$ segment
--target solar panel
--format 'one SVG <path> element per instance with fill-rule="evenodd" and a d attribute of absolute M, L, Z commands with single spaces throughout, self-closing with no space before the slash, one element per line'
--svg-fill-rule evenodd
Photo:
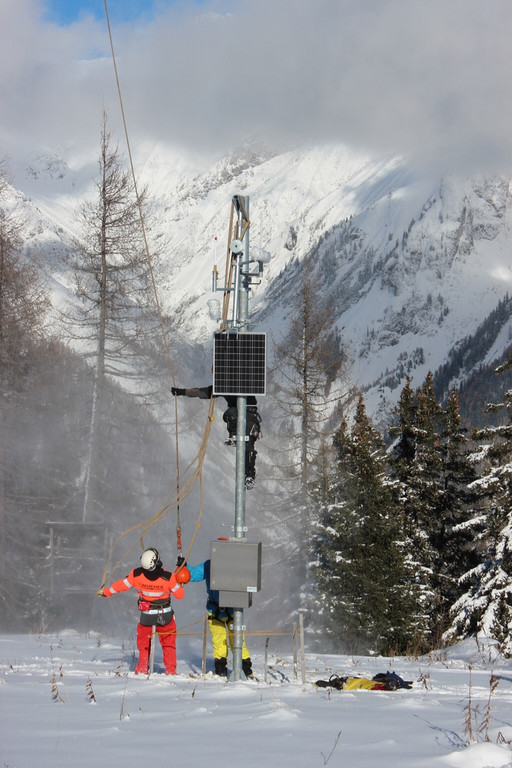
<path fill-rule="evenodd" d="M 266 386 L 266 334 L 250 333 L 214 333 L 214 342 L 213 395 L 234 395 L 238 396 L 253 395 L 264 395 Z"/>

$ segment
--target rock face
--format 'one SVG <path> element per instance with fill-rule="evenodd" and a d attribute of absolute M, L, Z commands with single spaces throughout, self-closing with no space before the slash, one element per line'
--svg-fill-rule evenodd
<path fill-rule="evenodd" d="M 414 177 L 399 157 L 383 158 L 354 153 L 342 146 L 319 147 L 283 152 L 252 144 L 215 161 L 186 157 L 163 147 L 153 147 L 141 161 L 141 176 L 154 200 L 157 224 L 150 236 L 167 242 L 160 288 L 162 304 L 169 310 L 179 305 L 183 310 L 182 341 L 208 350 L 215 327 L 205 308 L 211 296 L 211 273 L 214 263 L 223 271 L 232 194 L 243 194 L 249 197 L 250 243 L 270 251 L 273 259 L 266 267 L 260 284 L 252 286 L 250 312 L 256 329 L 281 334 L 285 330 L 293 297 L 306 270 L 336 309 L 338 329 L 352 363 L 352 380 L 366 391 L 368 412 L 386 413 L 393 406 L 408 374 L 418 386 L 429 370 L 434 371 L 447 362 L 451 351 L 473 335 L 508 294 L 512 281 L 508 247 L 512 230 L 509 180 L 504 178 L 424 179 Z M 73 171 L 73 163 L 56 154 L 33 159 L 15 179 L 11 197 L 27 221 L 27 250 L 37 255 L 42 269 L 50 274 L 62 303 L 67 283 L 65 255 L 77 233 L 73 210 L 91 192 L 95 173 L 94 163 Z M 510 313 L 502 311 L 495 335 L 487 336 L 478 359 L 457 371 L 459 382 L 482 362 L 488 363 L 504 352 L 509 342 Z"/>

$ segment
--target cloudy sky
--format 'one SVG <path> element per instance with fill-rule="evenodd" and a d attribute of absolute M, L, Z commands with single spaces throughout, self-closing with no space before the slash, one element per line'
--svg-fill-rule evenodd
<path fill-rule="evenodd" d="M 271 0 L 107 0 L 125 110 L 132 144 L 156 140 L 201 151 L 228 151 L 250 136 L 281 144 L 341 142 L 371 151 L 403 153 L 428 166 L 465 171 L 512 171 L 512 1 L 506 0 Z M 0 0 L 0 156 L 61 147 L 78 159 L 97 148 L 102 108 L 106 107 L 115 131 L 121 134 L 120 113 L 103 0 Z"/>

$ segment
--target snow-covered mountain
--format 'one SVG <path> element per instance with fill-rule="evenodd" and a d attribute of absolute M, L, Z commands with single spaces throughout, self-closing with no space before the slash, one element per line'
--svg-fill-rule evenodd
<path fill-rule="evenodd" d="M 476 331 L 512 286 L 512 263 L 509 253 L 512 225 L 511 187 L 508 178 L 418 178 L 400 157 L 379 157 L 353 151 L 341 145 L 278 151 L 255 144 L 214 161 L 183 154 L 162 145 L 139 147 L 135 168 L 155 200 L 157 226 L 154 235 L 166 237 L 165 275 L 159 287 L 161 303 L 168 308 L 186 302 L 184 340 L 209 350 L 216 323 L 208 316 L 207 303 L 211 297 L 211 274 L 214 263 L 222 271 L 225 260 L 231 199 L 236 192 L 249 197 L 250 242 L 272 253 L 260 284 L 253 287 L 249 313 L 255 329 L 280 334 L 284 329 L 303 268 L 312 271 L 325 296 L 334 299 L 340 332 L 352 361 L 352 380 L 366 391 L 368 411 L 385 415 L 395 403 L 408 373 L 418 387 L 427 373 L 446 362 L 450 350 Z M 96 166 L 95 158 L 65 158 L 60 152 L 15 164 L 13 185 L 29 226 L 29 249 L 39 254 L 61 301 L 68 280 L 60 256 L 77 228 L 73 213 L 80 201 L 92 193 Z M 491 362 L 510 345 L 512 321 L 507 317 L 476 364 Z M 459 381 L 471 371 L 460 371 Z"/>

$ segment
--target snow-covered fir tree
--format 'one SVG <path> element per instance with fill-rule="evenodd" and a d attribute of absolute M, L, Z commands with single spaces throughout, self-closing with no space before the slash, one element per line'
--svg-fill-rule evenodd
<path fill-rule="evenodd" d="M 417 612 L 412 590 L 404 563 L 403 540 L 399 510 L 395 501 L 393 488 L 388 479 L 385 447 L 380 433 L 373 428 L 366 413 L 364 399 L 360 396 L 352 429 L 343 421 L 334 439 L 337 457 L 335 472 L 328 502 L 324 504 L 316 538 L 317 560 L 313 568 L 322 607 L 323 630 L 336 648 L 359 652 L 375 651 L 385 653 L 391 649 L 404 650 L 413 642 Z"/>
<path fill-rule="evenodd" d="M 475 476 L 468 457 L 468 438 L 461 425 L 457 393 L 453 389 L 444 409 L 436 400 L 432 376 L 429 372 L 422 386 L 413 393 L 410 378 L 405 384 L 397 410 L 399 423 L 389 431 L 397 439 L 390 456 L 394 475 L 398 481 L 400 505 L 403 509 L 409 565 L 415 576 L 415 580 L 425 612 L 425 638 L 432 645 L 437 645 L 447 625 L 449 608 L 458 597 L 458 579 L 468 563 L 468 554 L 459 535 L 453 529 L 468 517 L 468 484 Z"/>
<path fill-rule="evenodd" d="M 432 580 L 436 557 L 429 533 L 433 514 L 433 490 L 431 486 L 431 470 L 438 474 L 437 463 L 433 454 L 434 439 L 433 420 L 438 411 L 431 399 L 429 386 L 424 392 L 412 390 L 411 380 L 407 379 L 397 407 L 398 425 L 389 431 L 396 441 L 389 456 L 392 470 L 392 475 L 397 482 L 396 494 L 403 519 L 405 539 L 407 543 L 405 550 L 407 566 L 411 575 L 423 618 L 422 627 L 418 629 L 418 641 L 421 646 L 429 646 L 432 641 L 430 619 L 436 603 L 435 587 Z M 418 401 L 419 395 L 421 400 L 420 413 L 418 417 Z"/>
<path fill-rule="evenodd" d="M 472 552 L 477 564 L 461 576 L 460 583 L 465 591 L 452 607 L 452 624 L 443 637 L 449 643 L 473 634 L 482 633 L 499 641 L 501 652 L 508 657 L 512 656 L 512 390 L 507 390 L 501 403 L 490 405 L 489 408 L 506 416 L 505 422 L 495 427 L 476 430 L 475 438 L 480 441 L 480 448 L 475 457 L 481 467 L 478 478 L 469 486 L 477 495 L 473 517 L 458 527 L 463 536 L 470 533 L 473 543 Z M 512 369 L 511 358 L 498 372 Z"/>
<path fill-rule="evenodd" d="M 475 467 L 470 458 L 471 440 L 461 422 L 457 389 L 452 389 L 443 411 L 444 421 L 439 437 L 439 447 L 442 463 L 442 484 L 439 495 L 435 525 L 432 531 L 431 538 L 436 554 L 434 581 L 438 598 L 435 633 L 437 640 L 449 623 L 449 609 L 461 594 L 459 579 L 473 564 L 473 557 L 470 544 L 471 540 L 468 529 L 462 524 L 472 515 L 471 501 L 474 495 L 468 486 L 476 479 Z"/>

